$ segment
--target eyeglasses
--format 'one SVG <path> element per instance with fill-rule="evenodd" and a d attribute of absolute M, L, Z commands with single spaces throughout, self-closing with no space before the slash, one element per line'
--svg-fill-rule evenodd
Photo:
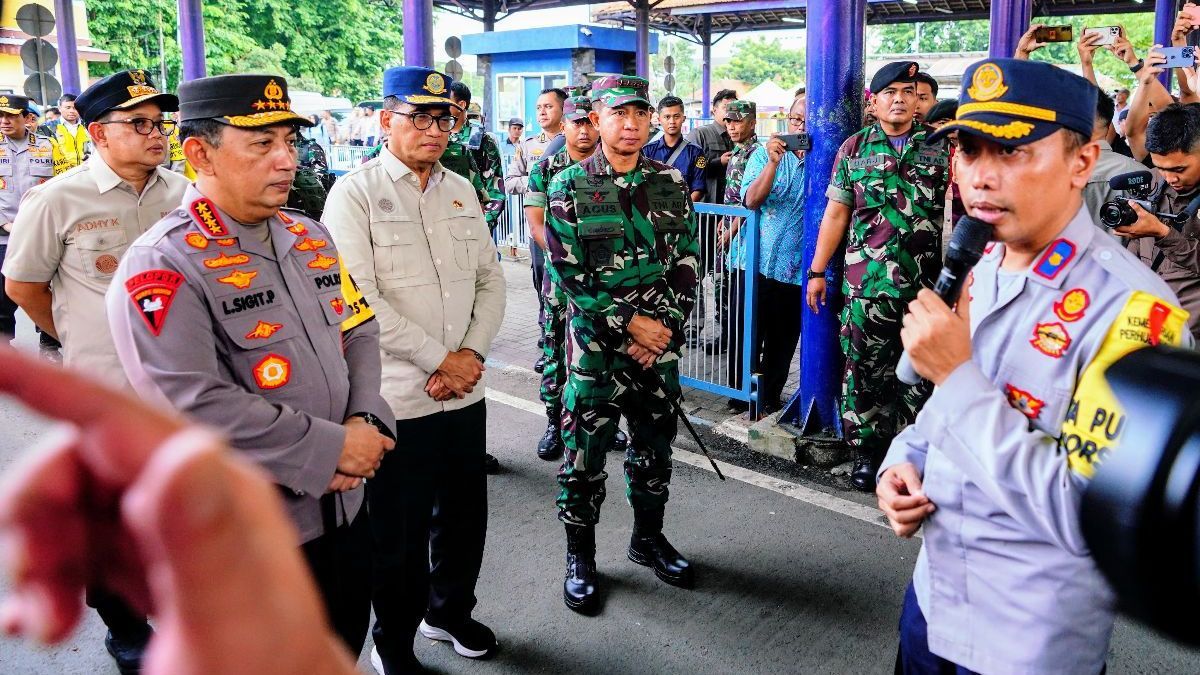
<path fill-rule="evenodd" d="M 443 132 L 447 132 L 451 131 L 459 119 L 452 115 L 440 116 L 436 117 L 428 113 L 421 112 L 417 113 L 408 113 L 394 110 L 389 112 L 393 114 L 405 116 L 410 118 L 413 126 L 419 130 L 428 130 L 436 122 L 439 130 Z"/>
<path fill-rule="evenodd" d="M 786 117 L 788 122 L 802 127 L 806 126 L 806 118 L 796 115 L 790 115 Z"/>
<path fill-rule="evenodd" d="M 163 136 L 171 136 L 177 128 L 178 122 L 173 120 L 154 120 L 147 118 L 134 118 L 126 120 L 112 120 L 100 123 L 103 124 L 127 124 L 131 125 L 136 133 L 148 136 L 152 134 L 153 130 L 157 128 Z"/>

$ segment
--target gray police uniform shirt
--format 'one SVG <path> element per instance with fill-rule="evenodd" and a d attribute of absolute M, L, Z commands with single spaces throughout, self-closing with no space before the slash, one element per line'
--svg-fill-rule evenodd
<path fill-rule="evenodd" d="M 429 379 L 450 352 L 468 347 L 485 357 L 502 324 L 506 300 L 506 282 L 474 189 L 465 179 L 435 163 L 423 193 L 417 176 L 386 148 L 379 156 L 345 174 L 331 189 L 322 217 L 335 237 L 346 265 L 379 319 L 383 369 L 382 392 L 398 419 L 411 419 L 469 406 L 483 401 L 486 377 L 464 398 L 438 402 L 423 391 Z"/>
<path fill-rule="evenodd" d="M 533 166 L 545 156 L 547 148 L 553 140 L 562 134 L 549 135 L 545 130 L 536 135 L 524 138 L 521 142 L 508 166 L 504 180 L 504 186 L 506 194 L 524 194 L 528 188 L 528 176 Z"/>
<path fill-rule="evenodd" d="M 15 221 L 21 200 L 29 189 L 46 181 L 53 177 L 52 143 L 50 139 L 28 132 L 25 138 L 18 142 L 0 134 L 0 225 L 10 225 Z M 0 226 L 0 244 L 6 244 L 9 238 L 8 232 Z"/>
<path fill-rule="evenodd" d="M 1127 173 L 1147 170 L 1145 166 L 1131 158 L 1114 151 L 1108 141 L 1099 141 L 1100 153 L 1093 171 L 1083 191 L 1084 202 L 1094 222 L 1100 226 L 1100 209 L 1104 203 L 1122 197 L 1122 193 L 1109 187 L 1109 180 L 1115 176 Z"/>
<path fill-rule="evenodd" d="M 263 225 L 247 226 L 224 214 L 192 185 L 174 211 L 132 244 L 106 297 L 113 338 L 130 383 L 143 398 L 173 406 L 190 417 L 224 432 L 233 446 L 264 468 L 278 485 L 303 543 L 325 534 L 319 500 L 333 480 L 345 440 L 344 420 L 357 413 L 372 413 L 391 426 L 395 421 L 380 394 L 380 365 L 377 321 L 339 262 L 339 255 L 325 227 L 295 211 L 282 211 Z M 339 495 L 338 523 L 354 518 L 363 502 L 363 487 Z"/>
<path fill-rule="evenodd" d="M 931 652 L 973 671 L 988 673 L 1099 673 L 1103 667 L 1114 618 L 1113 595 L 1090 555 L 1081 533 L 1080 498 L 1097 465 L 1101 463 L 1123 428 L 1121 413 L 1102 375 L 1107 366 L 1124 354 L 1152 343 L 1192 344 L 1182 312 L 1168 286 L 1115 241 L 1095 228 L 1084 207 L 1025 273 L 1000 271 L 1004 245 L 994 244 L 975 268 L 969 289 L 973 355 L 938 387 L 915 421 L 894 440 L 880 470 L 911 461 L 923 476 L 923 491 L 938 508 L 924 522 L 924 542 L 912 580 L 927 624 Z"/>
<path fill-rule="evenodd" d="M 49 282 L 53 296 L 52 310 L 55 327 L 63 347 L 65 366 L 82 369 L 113 387 L 126 388 L 127 383 L 110 336 L 104 297 L 120 261 L 130 244 L 169 212 L 177 208 L 189 181 L 185 178 L 160 166 L 139 194 L 109 167 L 98 152 L 81 165 L 28 190 L 13 226 L 3 270 L 5 277 L 21 282 Z"/>
<path fill-rule="evenodd" d="M 1200 341 L 1200 217 L 1195 215 L 1180 227 L 1168 225 L 1169 233 L 1159 241 L 1151 237 L 1145 237 L 1129 241 L 1128 248 L 1163 278 L 1178 297 L 1184 309 L 1191 314 L 1189 324 L 1193 337 Z M 1191 200 L 1200 196 L 1200 187 L 1185 195 L 1180 195 L 1168 186 L 1157 204 L 1157 211 L 1175 214 L 1183 211 Z"/>

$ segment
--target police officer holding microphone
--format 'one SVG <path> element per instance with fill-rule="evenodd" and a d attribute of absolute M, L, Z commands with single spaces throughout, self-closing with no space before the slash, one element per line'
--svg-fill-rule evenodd
<path fill-rule="evenodd" d="M 901 337 L 914 369 L 937 387 L 915 421 L 892 442 L 878 477 L 878 501 L 896 534 L 907 538 L 924 526 L 924 542 L 902 610 L 897 672 L 1076 673 L 1102 673 L 1114 620 L 1113 595 L 1091 557 L 1081 534 L 1080 498 L 1093 475 L 1119 441 L 1124 417 L 1104 378 L 1106 367 L 1121 356 L 1148 345 L 1191 343 L 1184 312 L 1168 287 L 1115 240 L 1096 229 L 1081 197 L 1100 150 L 1090 139 L 1098 91 L 1084 79 L 1046 63 L 998 58 L 974 64 L 966 72 L 957 117 L 930 138 L 958 131 L 956 176 L 968 214 L 993 227 L 993 239 L 953 309 L 929 289 L 921 290 L 904 317 Z"/>

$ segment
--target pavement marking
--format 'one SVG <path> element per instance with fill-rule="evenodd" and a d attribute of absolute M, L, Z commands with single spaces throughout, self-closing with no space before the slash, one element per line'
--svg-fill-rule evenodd
<path fill-rule="evenodd" d="M 883 516 L 878 510 L 853 501 L 722 461 L 718 461 L 721 470 L 729 478 L 764 489 L 849 517 L 890 530 Z M 545 416 L 544 405 L 488 387 L 485 394 L 486 398 L 507 406 L 533 414 Z M 673 446 L 674 459 L 689 465 L 715 474 L 707 458 L 700 454 Z"/>

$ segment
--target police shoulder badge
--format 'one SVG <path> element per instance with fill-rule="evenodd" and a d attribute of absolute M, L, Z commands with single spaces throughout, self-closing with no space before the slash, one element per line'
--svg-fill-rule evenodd
<path fill-rule="evenodd" d="M 1074 243 L 1066 239 L 1058 239 L 1049 246 L 1033 268 L 1034 273 L 1048 280 L 1053 280 L 1066 266 L 1074 258 L 1076 251 L 1076 247 Z"/>
<path fill-rule="evenodd" d="M 1090 304 L 1090 295 L 1083 288 L 1076 288 L 1068 291 L 1053 305 L 1054 314 L 1060 319 L 1068 323 L 1077 321 L 1084 317 L 1086 311 Z"/>
<path fill-rule="evenodd" d="M 704 169 L 708 166 L 707 158 L 702 155 L 697 157 L 695 164 L 696 169 Z"/>
<path fill-rule="evenodd" d="M 1030 343 L 1037 351 L 1056 359 L 1063 356 L 1073 341 L 1064 325 L 1058 322 L 1036 324 Z"/>
<path fill-rule="evenodd" d="M 1004 84 L 1003 73 L 997 64 L 985 63 L 977 68 L 972 78 L 972 83 L 967 92 L 974 101 L 989 101 L 1001 97 L 1008 91 L 1008 87 Z"/>
<path fill-rule="evenodd" d="M 154 269 L 137 273 L 125 282 L 126 289 L 145 324 L 154 336 L 160 336 L 170 307 L 184 278 L 181 274 L 170 270 Z"/>

